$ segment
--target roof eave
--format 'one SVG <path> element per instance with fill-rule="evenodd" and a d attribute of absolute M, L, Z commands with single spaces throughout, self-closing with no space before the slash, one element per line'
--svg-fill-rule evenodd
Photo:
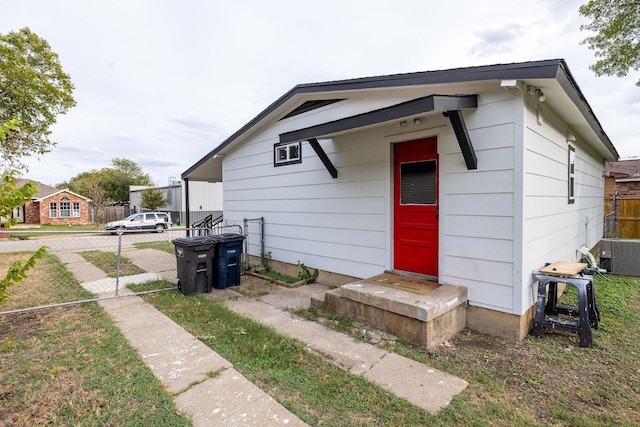
<path fill-rule="evenodd" d="M 449 84 L 464 82 L 495 80 L 505 80 L 554 79 L 558 81 L 564 91 L 578 109 L 608 153 L 605 160 L 619 160 L 619 155 L 606 134 L 571 74 L 563 58 L 519 63 L 492 65 L 444 70 L 399 74 L 297 85 L 276 100 L 246 124 L 216 147 L 182 174 L 182 179 L 190 179 L 197 169 L 218 155 L 260 123 L 279 111 L 283 106 L 297 96 L 345 91 L 353 91 L 422 85 Z"/>

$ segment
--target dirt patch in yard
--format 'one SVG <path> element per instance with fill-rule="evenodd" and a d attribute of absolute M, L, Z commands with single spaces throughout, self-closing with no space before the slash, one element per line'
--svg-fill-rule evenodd
<path fill-rule="evenodd" d="M 242 276 L 241 283 L 239 286 L 233 287 L 231 289 L 249 298 L 258 298 L 268 294 L 278 288 L 278 286 L 270 281 L 251 275 L 246 274 Z"/>
<path fill-rule="evenodd" d="M 55 324 L 61 320 L 70 316 L 73 312 L 73 308 L 58 307 L 56 308 L 33 311 L 14 313 L 0 316 L 0 343 L 4 343 L 7 340 L 24 340 L 42 332 L 44 326 L 48 324 Z"/>
<path fill-rule="evenodd" d="M 27 370 L 26 374 L 31 377 L 31 373 L 48 369 L 51 373 L 46 387 L 42 388 L 34 384 L 34 389 L 27 393 L 24 388 L 13 381 L 5 378 L 5 375 L 0 375 L 0 417 L 6 425 L 42 425 L 50 423 L 54 412 L 82 380 L 79 373 L 72 369 L 58 367 L 55 373 L 47 365 L 55 353 L 64 351 L 64 347 L 49 348 L 45 346 L 36 346 L 40 349 L 36 359 L 29 355 L 32 361 L 24 365 L 21 343 L 28 342 L 34 343 L 44 342 L 47 330 L 70 319 L 76 312 L 76 307 L 60 307 L 27 312 L 14 313 L 0 316 L 0 371 L 9 374 L 17 368 Z M 73 340 L 72 333 L 66 339 Z"/>

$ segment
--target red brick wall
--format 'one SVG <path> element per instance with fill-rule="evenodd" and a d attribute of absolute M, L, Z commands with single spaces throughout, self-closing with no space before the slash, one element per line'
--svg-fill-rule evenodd
<path fill-rule="evenodd" d="M 88 202 L 84 199 L 64 191 L 44 199 L 39 202 L 28 201 L 25 205 L 25 222 L 32 224 L 71 224 L 78 225 L 90 223 L 89 216 L 89 207 Z M 60 207 L 61 199 L 65 197 L 68 198 L 70 209 L 70 217 L 60 218 Z M 76 202 L 80 204 L 80 217 L 73 217 L 73 203 Z M 57 203 L 57 217 L 53 218 L 50 215 L 50 203 Z"/>
<path fill-rule="evenodd" d="M 25 203 L 24 215 L 25 216 L 24 220 L 26 224 L 40 224 L 40 202 L 35 202 L 30 200 Z"/>

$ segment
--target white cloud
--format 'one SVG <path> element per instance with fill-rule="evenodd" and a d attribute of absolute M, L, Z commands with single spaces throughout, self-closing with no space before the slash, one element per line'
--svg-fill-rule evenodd
<path fill-rule="evenodd" d="M 522 2 L 507 0 L 428 2 L 420 0 L 328 0 L 314 3 L 311 9 L 307 3 L 289 0 L 231 2 L 195 0 L 179 3 L 167 0 L 132 0 L 125 2 L 88 2 L 80 0 L 24 0 L 0 21 L 0 34 L 27 26 L 49 42 L 76 86 L 75 97 L 79 105 L 59 119 L 52 132 L 59 145 L 32 166 L 29 175 L 53 185 L 84 171 L 109 166 L 112 158 L 124 156 L 135 161 L 159 183 L 167 182 L 167 176 L 177 176 L 296 84 L 387 74 L 565 57 L 576 80 L 622 155 L 640 155 L 640 125 L 636 119 L 640 89 L 633 85 L 638 75 L 623 79 L 595 76 L 587 67 L 594 62 L 593 52 L 580 43 L 587 35 L 578 29 L 585 20 L 577 13 L 582 0 Z M 625 135 L 618 143 L 613 136 Z"/>

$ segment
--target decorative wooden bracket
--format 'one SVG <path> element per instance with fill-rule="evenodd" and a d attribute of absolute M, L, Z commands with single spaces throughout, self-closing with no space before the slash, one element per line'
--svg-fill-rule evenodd
<path fill-rule="evenodd" d="M 314 150 L 326 168 L 333 178 L 336 179 L 338 175 L 337 170 L 321 146 L 316 138 L 309 138 L 308 141 L 311 146 Z"/>
<path fill-rule="evenodd" d="M 477 158 L 467 130 L 461 110 L 450 110 L 443 113 L 444 116 L 449 118 L 459 144 L 468 170 L 477 169 Z"/>

